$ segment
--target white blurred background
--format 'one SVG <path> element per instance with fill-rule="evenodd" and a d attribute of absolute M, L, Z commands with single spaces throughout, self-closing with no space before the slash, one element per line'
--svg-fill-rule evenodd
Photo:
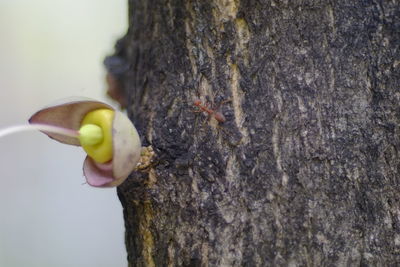
<path fill-rule="evenodd" d="M 39 133 L 33 131 L 0 138 L 0 267 L 36 266 L 45 267 L 81 267 L 110 267 L 127 266 L 124 239 L 124 231 L 122 210 L 115 189 L 96 189 L 84 184 L 82 165 L 85 155 L 80 148 L 60 144 Z M 0 0 L 0 128 L 12 125 L 25 123 L 29 116 L 42 107 L 61 98 L 80 95 L 110 102 L 105 96 L 104 70 L 102 64 L 104 57 L 112 51 L 115 41 L 125 33 L 127 25 L 127 0 L 89 0 L 81 1 L 59 0 Z"/>

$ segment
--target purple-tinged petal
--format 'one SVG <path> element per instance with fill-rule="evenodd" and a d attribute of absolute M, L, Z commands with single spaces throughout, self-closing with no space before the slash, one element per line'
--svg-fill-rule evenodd
<path fill-rule="evenodd" d="M 103 164 L 97 163 L 90 158 L 91 157 L 86 157 L 83 167 L 83 171 L 86 178 L 88 184 L 94 187 L 112 187 L 117 186 L 123 182 L 123 180 L 117 180 L 113 177 L 112 170 L 112 162 L 107 163 Z"/>
<path fill-rule="evenodd" d="M 81 126 L 81 122 L 85 115 L 92 110 L 104 108 L 113 109 L 112 107 L 104 103 L 94 100 L 84 98 L 67 102 L 59 103 L 55 105 L 42 109 L 34 114 L 28 121 L 32 124 L 44 124 L 66 128 L 74 130 L 78 130 Z M 80 141 L 76 138 L 48 132 L 44 132 L 50 137 L 60 142 L 68 144 L 80 146 Z"/>

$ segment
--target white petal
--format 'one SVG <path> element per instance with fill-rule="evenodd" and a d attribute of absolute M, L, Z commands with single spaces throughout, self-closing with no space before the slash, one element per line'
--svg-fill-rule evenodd
<path fill-rule="evenodd" d="M 136 166 L 140 158 L 141 150 L 141 143 L 140 138 L 136 129 L 132 123 L 129 118 L 119 111 L 115 111 L 115 115 L 113 125 L 113 174 L 116 179 L 126 179 Z"/>

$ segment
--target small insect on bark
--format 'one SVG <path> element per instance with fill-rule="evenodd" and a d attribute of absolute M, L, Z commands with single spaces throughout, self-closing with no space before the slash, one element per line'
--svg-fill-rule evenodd
<path fill-rule="evenodd" d="M 220 123 L 222 123 L 226 121 L 226 119 L 224 115 L 216 109 L 212 109 L 202 104 L 202 102 L 198 99 L 196 99 L 193 104 L 201 110 L 207 113 L 211 116 L 212 116 Z"/>

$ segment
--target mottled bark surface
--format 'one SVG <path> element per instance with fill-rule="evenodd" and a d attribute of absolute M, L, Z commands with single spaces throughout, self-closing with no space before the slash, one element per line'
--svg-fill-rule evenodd
<path fill-rule="evenodd" d="M 157 155 L 155 163 L 148 174 L 135 173 L 117 190 L 124 208 L 128 257 L 131 266 L 395 266 L 400 264 L 400 127 L 400 7 L 398 1 L 319 1 L 305 0 L 283 1 L 217 0 L 130 0 L 130 26 L 128 34 L 120 44 L 119 56 L 125 59 L 129 67 L 121 77 L 127 97 L 128 112 L 138 129 L 145 145 L 152 145 Z M 199 98 L 202 102 L 216 105 L 223 100 L 232 100 L 219 108 L 227 120 L 222 124 L 204 114 L 194 112 L 193 100 Z"/>

